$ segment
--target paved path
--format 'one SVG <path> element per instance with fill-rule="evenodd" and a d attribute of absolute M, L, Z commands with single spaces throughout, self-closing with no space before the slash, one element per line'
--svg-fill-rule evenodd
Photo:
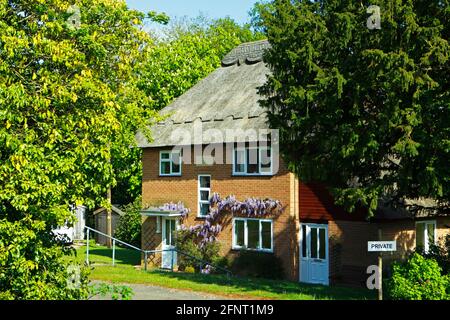
<path fill-rule="evenodd" d="M 175 289 L 166 288 L 157 286 L 153 286 L 138 284 L 119 284 L 124 285 L 132 288 L 134 294 L 133 296 L 133 300 L 228 300 L 229 298 L 206 293 L 195 292 Z M 91 299 L 93 300 L 110 300 L 110 297 L 101 297 L 97 296 Z"/>

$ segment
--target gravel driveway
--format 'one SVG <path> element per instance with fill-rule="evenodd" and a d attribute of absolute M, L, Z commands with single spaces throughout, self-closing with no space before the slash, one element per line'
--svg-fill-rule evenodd
<path fill-rule="evenodd" d="M 229 298 L 221 296 L 213 295 L 213 294 L 173 289 L 156 286 L 152 286 L 139 284 L 128 284 L 122 283 L 117 285 L 122 285 L 127 286 L 132 288 L 134 294 L 132 299 L 135 300 L 228 300 Z M 105 297 L 97 296 L 90 300 L 111 300 L 111 297 Z"/>

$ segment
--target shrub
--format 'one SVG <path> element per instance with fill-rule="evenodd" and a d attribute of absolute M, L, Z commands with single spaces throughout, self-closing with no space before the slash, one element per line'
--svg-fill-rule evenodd
<path fill-rule="evenodd" d="M 442 269 L 442 273 L 447 275 L 450 274 L 450 235 L 447 235 L 442 245 L 431 245 L 429 251 L 426 253 L 423 252 L 423 249 L 418 248 L 417 252 L 426 258 L 436 260 L 436 261 Z"/>
<path fill-rule="evenodd" d="M 277 257 L 271 253 L 265 253 L 249 251 L 241 251 L 237 257 L 235 257 L 231 263 L 231 270 L 233 274 L 250 277 L 266 278 L 271 279 L 282 279 L 284 274 L 282 263 L 281 259 Z"/>
<path fill-rule="evenodd" d="M 184 272 L 189 273 L 195 273 L 195 268 L 191 266 L 186 266 L 184 270 Z"/>
<path fill-rule="evenodd" d="M 141 216 L 140 212 L 142 207 L 141 202 L 141 197 L 138 197 L 134 202 L 127 205 L 124 208 L 125 215 L 120 217 L 119 221 L 115 230 L 114 236 L 120 240 L 138 247 L 141 248 Z"/>
<path fill-rule="evenodd" d="M 220 244 L 216 241 L 205 243 L 201 246 L 198 242 L 198 238 L 195 233 L 193 233 L 187 230 L 179 230 L 177 234 L 176 246 L 180 253 L 178 255 L 178 266 L 181 271 L 185 270 L 189 266 L 194 266 L 196 271 L 200 272 L 200 260 L 210 263 L 214 265 L 219 261 L 221 257 L 219 255 L 220 248 Z M 188 257 L 190 256 L 194 258 Z"/>
<path fill-rule="evenodd" d="M 406 262 L 401 263 L 397 262 L 392 265 L 392 276 L 386 281 L 387 295 L 390 299 L 399 300 L 438 300 L 450 298 L 450 280 L 449 276 L 441 274 L 441 269 L 438 264 L 434 259 L 427 259 L 415 252 Z"/>

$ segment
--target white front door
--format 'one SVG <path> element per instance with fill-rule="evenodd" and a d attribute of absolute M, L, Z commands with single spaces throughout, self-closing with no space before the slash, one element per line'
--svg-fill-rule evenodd
<path fill-rule="evenodd" d="M 328 225 L 318 224 L 300 224 L 300 282 L 328 285 L 329 283 L 329 263 L 328 240 Z"/>
<path fill-rule="evenodd" d="M 162 260 L 161 267 L 165 269 L 172 269 L 172 267 L 176 266 L 177 262 L 177 255 L 176 251 L 170 251 L 175 248 L 175 235 L 177 228 L 177 223 L 178 225 L 177 219 L 171 218 L 166 218 L 162 217 L 162 250 L 164 250 L 162 253 Z"/>

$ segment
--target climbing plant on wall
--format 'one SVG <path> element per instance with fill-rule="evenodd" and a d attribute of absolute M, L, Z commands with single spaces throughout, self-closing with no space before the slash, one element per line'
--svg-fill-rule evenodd
<path fill-rule="evenodd" d="M 208 243 L 215 242 L 219 233 L 221 232 L 223 227 L 220 223 L 225 216 L 230 214 L 232 215 L 245 216 L 253 218 L 263 218 L 269 216 L 279 215 L 283 212 L 284 208 L 282 204 L 279 200 L 275 200 L 268 198 L 264 199 L 254 198 L 247 198 L 246 200 L 242 201 L 237 200 L 235 196 L 231 195 L 223 199 L 222 199 L 218 193 L 214 193 L 210 200 L 210 211 L 206 217 L 204 223 L 188 227 L 183 224 L 182 226 L 182 230 L 188 230 L 192 233 L 196 233 L 198 242 L 201 247 Z"/>

